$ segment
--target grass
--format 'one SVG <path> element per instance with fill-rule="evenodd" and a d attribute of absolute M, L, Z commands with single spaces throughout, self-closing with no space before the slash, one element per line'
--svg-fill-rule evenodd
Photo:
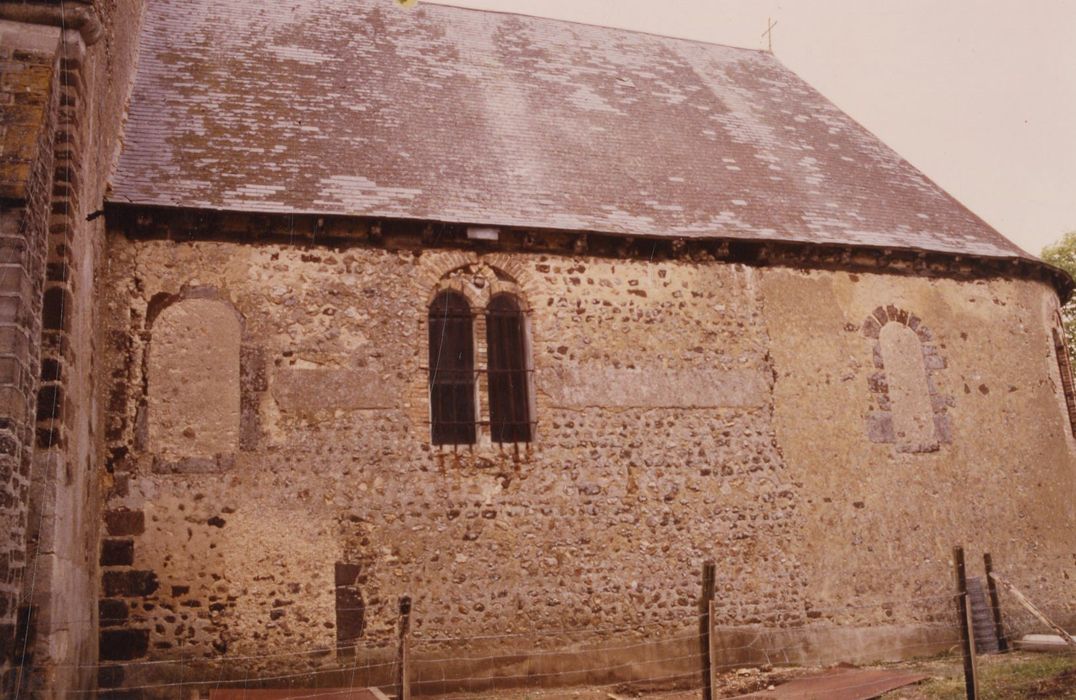
<path fill-rule="evenodd" d="M 1032 653 L 1015 653 L 1003 655 L 978 657 L 979 690 L 982 700 L 991 700 L 1076 699 L 1076 655 Z M 923 673 L 931 673 L 932 679 L 914 688 L 886 694 L 887 700 L 965 700 L 965 692 L 962 665 L 924 668 Z"/>

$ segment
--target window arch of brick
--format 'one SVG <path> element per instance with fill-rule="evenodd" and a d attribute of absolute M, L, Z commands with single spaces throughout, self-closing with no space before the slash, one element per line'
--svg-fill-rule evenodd
<path fill-rule="evenodd" d="M 532 437 L 532 417 L 529 355 L 525 317 L 519 299 L 511 293 L 499 293 L 492 297 L 486 311 L 486 342 L 490 435 L 493 443 L 531 442 Z"/>
<path fill-rule="evenodd" d="M 474 444 L 476 440 L 476 401 L 474 337 L 472 310 L 467 298 L 459 291 L 447 289 L 438 292 L 428 307 L 429 388 L 430 402 L 431 441 L 436 445 L 457 444 Z"/>

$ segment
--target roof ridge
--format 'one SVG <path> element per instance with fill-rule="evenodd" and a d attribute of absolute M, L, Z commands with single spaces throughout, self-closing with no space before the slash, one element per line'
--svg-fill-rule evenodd
<path fill-rule="evenodd" d="M 718 47 L 740 51 L 764 54 L 774 56 L 772 52 L 765 49 L 747 47 L 687 37 L 669 35 L 651 31 L 595 23 L 512 11 L 462 6 L 440 0 L 419 0 L 419 4 L 410 11 L 433 6 L 456 11 L 517 17 L 560 24 L 566 24 L 598 29 L 608 30 L 669 40 L 680 41 L 704 46 Z"/>

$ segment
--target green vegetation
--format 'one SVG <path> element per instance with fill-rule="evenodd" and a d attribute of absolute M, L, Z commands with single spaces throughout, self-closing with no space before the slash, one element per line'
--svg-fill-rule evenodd
<path fill-rule="evenodd" d="M 1042 259 L 1046 262 L 1064 270 L 1076 279 L 1076 231 L 1065 234 L 1058 242 L 1043 248 L 1041 255 Z M 1076 363 L 1076 294 L 1071 300 L 1062 307 L 1062 315 L 1065 328 L 1065 333 L 1070 357 Z"/>
<path fill-rule="evenodd" d="M 980 657 L 978 665 L 981 695 L 983 700 L 1076 699 L 1076 655 L 1015 653 L 1005 655 Z M 914 692 L 898 691 L 885 696 L 894 700 L 901 698 L 929 700 L 964 700 L 965 694 L 962 667 L 947 670 L 943 677 L 937 677 L 920 685 Z"/>

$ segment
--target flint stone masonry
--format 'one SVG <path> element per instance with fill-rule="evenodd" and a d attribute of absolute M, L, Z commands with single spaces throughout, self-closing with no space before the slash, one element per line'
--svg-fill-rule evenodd
<path fill-rule="evenodd" d="M 34 656 L 26 635 L 33 636 L 25 624 L 18 624 L 20 614 L 25 622 L 28 601 L 24 594 L 28 571 L 36 569 L 30 541 L 36 534 L 34 526 L 35 505 L 29 502 L 34 475 L 33 456 L 40 349 L 41 310 L 50 215 L 61 92 L 54 77 L 63 69 L 56 53 L 61 43 L 58 29 L 31 26 L 0 20 L 0 357 L 3 363 L 3 378 L 0 382 L 0 621 L 0 695 L 10 697 L 26 689 L 16 687 L 17 680 L 28 678 L 17 666 L 27 664 Z"/>
<path fill-rule="evenodd" d="M 119 427 L 107 449 L 124 455 L 124 489 L 111 495 L 107 509 L 145 513 L 145 532 L 133 536 L 138 572 L 156 574 L 156 585 L 113 576 L 114 594 L 141 606 L 131 629 L 149 629 L 148 659 L 170 654 L 255 656 L 305 645 L 321 648 L 392 640 L 399 595 L 413 596 L 415 638 L 452 636 L 479 652 L 481 635 L 500 630 L 525 634 L 497 652 L 542 648 L 527 632 L 553 628 L 633 625 L 696 616 L 699 561 L 715 558 L 724 584 L 716 612 L 722 625 L 839 624 L 848 629 L 886 629 L 892 618 L 870 606 L 836 614 L 834 607 L 948 585 L 948 549 L 953 541 L 973 542 L 1020 569 L 1053 573 L 1021 582 L 1043 600 L 1061 601 L 1072 569 L 1072 515 L 1064 496 L 1075 486 L 1064 411 L 1048 382 L 1028 381 L 1026 368 L 1053 377 L 1047 325 L 1056 309 L 1056 293 L 1040 281 L 1006 279 L 962 280 L 738 265 L 707 259 L 611 259 L 598 256 L 385 249 L 367 245 L 321 247 L 133 238 L 113 232 L 111 270 L 104 282 L 107 331 L 125 340 L 109 344 L 107 361 L 131 387 L 142 385 L 145 353 L 168 351 L 144 326 L 152 300 L 197 283 L 224 290 L 244 320 L 243 347 L 260 348 L 265 367 L 264 393 L 237 386 L 260 425 L 259 441 L 236 453 L 227 472 L 157 474 L 154 447 L 137 441 L 138 392 L 110 406 L 108 420 Z M 426 306 L 437 284 L 449 277 L 469 299 L 480 299 L 494 279 L 516 279 L 528 307 L 536 390 L 536 440 L 524 446 L 434 447 L 429 438 Z M 897 412 L 891 386 L 912 344 L 878 350 L 878 307 L 916 334 L 932 414 L 951 420 L 951 443 L 941 437 L 931 452 L 901 451 L 891 421 L 888 440 L 877 441 L 862 428 L 872 414 Z M 935 507 L 940 497 L 968 479 L 1013 517 L 997 519 L 969 499 Z M 899 634 L 926 634 L 938 623 L 936 610 L 912 608 Z M 268 673 L 268 662 L 247 658 L 234 671 Z M 996 391 L 956 392 L 966 381 L 1000 388 Z M 1034 551 L 1020 546 L 1023 537 L 1039 537 Z M 675 623 L 649 633 L 676 635 Z"/>

